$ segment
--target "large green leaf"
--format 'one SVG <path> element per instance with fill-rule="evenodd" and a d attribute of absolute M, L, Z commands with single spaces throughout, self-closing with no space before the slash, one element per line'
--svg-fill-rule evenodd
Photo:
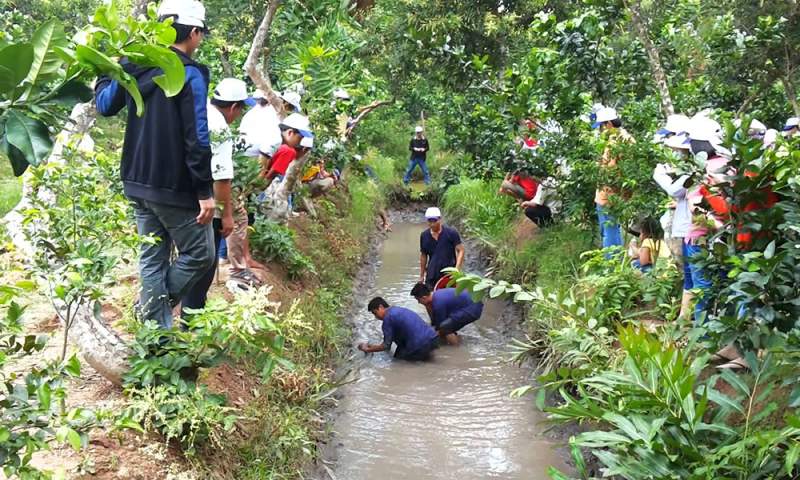
<path fill-rule="evenodd" d="M 185 80 L 185 70 L 182 62 L 176 53 L 169 48 L 153 45 L 134 45 L 126 51 L 130 60 L 139 65 L 144 66 L 159 67 L 164 73 L 158 76 L 153 79 L 156 84 L 163 89 L 167 97 L 171 97 L 176 95 L 183 89 Z"/>
<path fill-rule="evenodd" d="M 78 61 L 87 66 L 91 66 L 97 73 L 107 75 L 118 82 L 122 86 L 126 89 L 133 99 L 136 106 L 136 112 L 140 117 L 144 112 L 144 103 L 135 80 L 123 70 L 122 66 L 104 54 L 93 48 L 85 45 L 78 45 L 76 48 L 76 57 Z"/>
<path fill-rule="evenodd" d="M 37 120 L 15 110 L 10 110 L 7 114 L 6 127 L 6 139 L 9 144 L 17 148 L 23 154 L 26 161 L 33 165 L 37 165 L 46 158 L 52 148 L 52 144 L 47 127 L 41 121 Z"/>
<path fill-rule="evenodd" d="M 6 93 L 10 91 L 20 84 L 27 76 L 33 61 L 33 48 L 31 44 L 27 43 L 11 44 L 0 51 L 0 94 Z"/>
<path fill-rule="evenodd" d="M 5 153 L 8 158 L 15 176 L 19 177 L 25 172 L 29 165 L 23 153 L 18 149 L 8 143 L 4 133 L 0 139 L 0 149 Z"/>
<path fill-rule="evenodd" d="M 93 97 L 93 91 L 85 84 L 79 81 L 76 80 L 68 82 L 59 88 L 58 92 L 50 98 L 50 101 L 67 107 L 71 107 L 78 103 L 90 101 Z"/>
<path fill-rule="evenodd" d="M 62 26 L 56 19 L 44 23 L 37 29 L 33 36 L 31 41 L 33 48 L 33 62 L 26 78 L 27 81 L 34 85 L 38 82 L 46 82 L 53 79 L 53 75 L 57 72 L 64 62 L 55 49 L 57 47 L 66 47 L 68 42 Z"/>

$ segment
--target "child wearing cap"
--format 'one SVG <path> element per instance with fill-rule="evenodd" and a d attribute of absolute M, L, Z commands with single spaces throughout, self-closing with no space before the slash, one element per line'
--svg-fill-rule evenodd
<path fill-rule="evenodd" d="M 118 82 L 107 77 L 98 78 L 95 89 L 97 111 L 104 116 L 111 116 L 128 106 L 127 124 L 121 162 L 121 174 L 125 195 L 133 202 L 139 235 L 159 237 L 160 241 L 142 245 L 140 255 L 141 294 L 139 300 L 139 319 L 156 321 L 162 328 L 170 328 L 173 322 L 172 310 L 180 300 L 207 272 L 214 262 L 214 252 L 212 222 L 215 210 L 211 164 L 212 152 L 209 139 L 207 105 L 209 74 L 208 68 L 194 61 L 192 56 L 202 42 L 207 30 L 204 6 L 197 0 L 165 0 L 157 9 L 160 20 L 171 19 L 176 36 L 172 49 L 185 68 L 185 86 L 177 95 L 168 98 L 153 80 L 164 73 L 158 67 L 138 65 L 125 58 L 120 61 L 122 68 L 136 80 L 144 101 L 144 114 L 139 116 L 133 99 Z M 168 262 L 174 247 L 179 254 L 174 263 Z"/>
<path fill-rule="evenodd" d="M 304 184 L 308 185 L 311 196 L 314 197 L 320 196 L 335 186 L 336 180 L 336 176 L 326 171 L 324 158 L 318 158 L 315 163 L 306 170 L 301 180 Z M 301 142 L 301 148 L 310 151 L 313 146 L 313 139 L 309 138 L 304 138 Z"/>
<path fill-rule="evenodd" d="M 314 138 L 310 130 L 310 124 L 307 117 L 294 113 L 287 117 L 280 125 L 282 136 L 282 143 L 275 153 L 272 157 L 271 161 L 265 161 L 266 169 L 262 171 L 262 177 L 266 179 L 269 185 L 276 177 L 284 178 L 289 166 L 298 156 L 298 148 L 303 138 L 306 137 Z"/>
<path fill-rule="evenodd" d="M 420 126 L 415 127 L 415 135 L 411 140 L 409 144 L 409 148 L 411 155 L 407 169 L 403 178 L 403 183 L 407 185 L 411 181 L 411 176 L 416 167 L 419 166 L 424 176 L 424 181 L 426 185 L 430 185 L 430 177 L 426 162 L 426 157 L 429 150 L 429 144 L 427 139 L 424 135 L 424 129 Z"/>

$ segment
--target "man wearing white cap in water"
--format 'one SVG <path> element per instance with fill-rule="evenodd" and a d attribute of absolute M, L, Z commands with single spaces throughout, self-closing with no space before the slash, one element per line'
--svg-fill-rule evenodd
<path fill-rule="evenodd" d="M 459 234 L 455 229 L 444 225 L 441 219 L 441 211 L 436 207 L 429 207 L 424 214 L 429 228 L 422 232 L 420 238 L 420 274 L 419 281 L 426 284 L 433 290 L 439 282 L 445 275 L 440 271 L 445 268 L 454 267 L 461 270 L 464 258 L 465 250 Z"/>

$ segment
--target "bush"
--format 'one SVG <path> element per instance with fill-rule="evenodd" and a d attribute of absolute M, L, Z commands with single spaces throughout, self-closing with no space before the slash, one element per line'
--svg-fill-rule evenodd
<path fill-rule="evenodd" d="M 499 182 L 495 182 L 483 180 L 465 180 L 458 184 L 448 188 L 444 195 L 442 204 L 449 218 L 454 219 L 460 219 L 469 233 L 484 242 L 494 247 L 498 247 L 501 240 L 506 237 L 519 211 L 512 199 L 504 195 L 498 195 Z"/>
<path fill-rule="evenodd" d="M 253 227 L 253 231 L 250 236 L 250 244 L 255 255 L 259 258 L 266 261 L 276 261 L 285 267 L 290 278 L 295 279 L 306 273 L 316 273 L 315 267 L 312 260 L 304 255 L 296 247 L 294 231 L 287 227 L 271 220 L 264 218 L 260 218 Z"/>

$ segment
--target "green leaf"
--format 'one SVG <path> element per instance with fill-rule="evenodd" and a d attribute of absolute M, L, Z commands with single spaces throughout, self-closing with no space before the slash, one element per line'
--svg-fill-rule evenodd
<path fill-rule="evenodd" d="M 505 292 L 505 287 L 501 285 L 498 285 L 491 288 L 489 294 L 490 298 L 496 298 L 504 294 Z"/>
<path fill-rule="evenodd" d="M 167 97 L 171 97 L 177 95 L 183 89 L 185 81 L 185 72 L 183 64 L 181 60 L 175 52 L 168 48 L 154 45 L 134 45 L 127 50 L 129 58 L 137 64 L 143 66 L 159 67 L 164 73 L 153 78 L 154 82 L 162 89 Z"/>
<path fill-rule="evenodd" d="M 93 98 L 93 92 L 91 88 L 85 84 L 79 81 L 70 81 L 62 86 L 54 96 L 50 98 L 50 101 L 69 108 L 78 103 L 87 102 Z"/>
<path fill-rule="evenodd" d="M 66 363 L 64 367 L 66 372 L 71 375 L 75 377 L 79 377 L 81 372 L 81 367 L 80 362 L 74 354 Z"/>
<path fill-rule="evenodd" d="M 795 442 L 791 446 L 786 453 L 785 466 L 786 471 L 787 475 L 792 476 L 799 458 L 800 458 L 800 443 Z"/>
<path fill-rule="evenodd" d="M 42 24 L 36 31 L 33 36 L 31 41 L 33 49 L 33 61 L 27 76 L 25 79 L 33 85 L 51 80 L 53 74 L 57 72 L 63 63 L 63 60 L 55 50 L 55 47 L 65 47 L 69 44 L 60 21 L 53 19 Z"/>
<path fill-rule="evenodd" d="M 19 177 L 26 171 L 29 165 L 23 153 L 19 149 L 8 143 L 6 136 L 4 134 L 0 140 L 0 146 L 8 158 L 15 176 Z"/>
<path fill-rule="evenodd" d="M 37 165 L 46 158 L 52 148 L 52 144 L 47 127 L 41 121 L 29 117 L 15 110 L 11 110 L 7 112 L 6 135 L 7 142 L 15 147 L 23 154 L 25 159 L 29 164 Z"/>
<path fill-rule="evenodd" d="M 106 55 L 91 47 L 84 45 L 78 45 L 75 52 L 77 60 L 86 66 L 92 68 L 98 73 L 107 75 L 118 82 L 132 97 L 136 106 L 136 112 L 139 117 L 144 114 L 144 103 L 140 93 L 135 79 L 125 72 L 121 66 Z"/>
<path fill-rule="evenodd" d="M 34 53 L 32 45 L 28 43 L 11 44 L 0 51 L 0 94 L 7 93 L 19 85 L 27 76 L 31 68 Z"/>
<path fill-rule="evenodd" d="M 45 410 L 49 410 L 51 406 L 51 389 L 49 383 L 44 383 L 40 385 L 37 391 L 37 395 L 42 409 Z"/>
<path fill-rule="evenodd" d="M 774 256 L 776 248 L 776 241 L 772 240 L 768 245 L 765 250 L 764 253 L 764 258 L 766 259 L 770 259 Z"/>

